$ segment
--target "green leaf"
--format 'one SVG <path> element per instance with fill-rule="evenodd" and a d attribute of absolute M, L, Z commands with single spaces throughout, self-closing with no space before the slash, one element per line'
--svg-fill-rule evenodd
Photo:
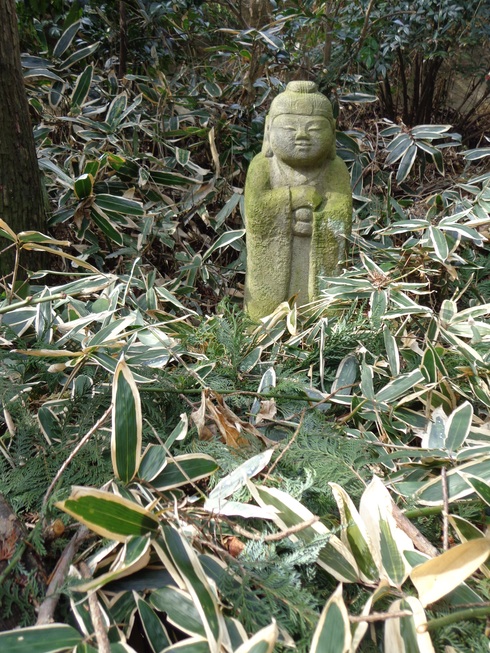
<path fill-rule="evenodd" d="M 400 162 L 397 172 L 396 179 L 399 184 L 403 182 L 406 178 L 410 172 L 416 157 L 417 153 L 417 148 L 415 144 L 411 144 L 403 156 Z"/>
<path fill-rule="evenodd" d="M 449 417 L 446 426 L 446 448 L 450 451 L 457 452 L 464 443 L 470 431 L 473 415 L 473 406 L 467 401 L 453 411 L 453 412 Z"/>
<path fill-rule="evenodd" d="M 72 108 L 77 107 L 81 107 L 85 101 L 91 86 L 94 69 L 92 63 L 85 68 L 85 70 L 78 76 L 72 95 L 71 102 Z"/>
<path fill-rule="evenodd" d="M 339 585 L 326 604 L 323 610 L 314 633 L 310 649 L 310 653 L 349 653 L 352 639 L 348 613 L 342 595 L 342 585 Z"/>
<path fill-rule="evenodd" d="M 23 75 L 24 79 L 37 78 L 44 78 L 53 80 L 62 84 L 64 83 L 64 80 L 54 72 L 46 68 L 33 68 L 26 71 Z"/>
<path fill-rule="evenodd" d="M 449 254 L 449 249 L 447 241 L 445 236 L 443 232 L 436 227 L 430 226 L 428 230 L 428 235 L 434 249 L 434 252 L 436 256 L 440 261 L 444 262 L 447 258 Z"/>
<path fill-rule="evenodd" d="M 481 455 L 477 460 L 469 462 L 449 470 L 446 477 L 448 496 L 450 502 L 465 497 L 474 493 L 474 488 L 467 482 L 466 477 L 467 474 L 478 477 L 490 483 L 490 455 Z M 441 478 L 437 478 L 431 480 L 422 486 L 416 493 L 416 497 L 419 502 L 424 505 L 442 505 L 443 499 L 442 483 Z"/>
<path fill-rule="evenodd" d="M 335 483 L 331 482 L 329 484 L 332 489 L 333 494 L 338 506 L 341 518 L 341 538 L 343 542 L 351 551 L 354 557 L 365 582 L 373 583 L 379 579 L 379 574 L 377 565 L 374 559 L 368 534 L 365 526 L 357 510 L 349 496 L 342 487 Z"/>
<path fill-rule="evenodd" d="M 97 50 L 100 44 L 101 43 L 97 42 L 96 43 L 78 50 L 62 62 L 58 68 L 59 71 L 63 71 L 67 69 L 75 63 L 92 54 Z"/>
<path fill-rule="evenodd" d="M 144 215 L 145 212 L 140 202 L 130 199 L 109 194 L 98 194 L 96 198 L 97 205 L 104 210 L 115 212 L 125 215 L 140 216 Z"/>
<path fill-rule="evenodd" d="M 400 359 L 399 352 L 396 340 L 386 324 L 383 329 L 383 334 L 384 342 L 391 373 L 392 377 L 398 377 L 400 373 Z"/>
<path fill-rule="evenodd" d="M 112 421 L 111 454 L 113 467 L 116 477 L 126 483 L 130 482 L 134 477 L 139 467 L 142 442 L 142 422 L 141 403 L 138 389 L 131 372 L 125 360 L 121 358 L 117 365 L 114 375 L 112 397 L 113 404 Z"/>
<path fill-rule="evenodd" d="M 380 542 L 381 560 L 383 567 L 393 584 L 400 586 L 403 582 L 406 576 L 404 559 L 398 547 L 395 539 L 393 538 L 389 523 L 380 517 L 379 521 L 380 535 Z"/>
<path fill-rule="evenodd" d="M 123 245 L 123 239 L 121 234 L 115 227 L 108 217 L 95 202 L 92 206 L 90 214 L 93 221 L 109 239 L 113 241 L 118 245 Z"/>
<path fill-rule="evenodd" d="M 123 92 L 115 97 L 111 103 L 108 110 L 106 118 L 106 122 L 112 130 L 119 124 L 121 117 L 125 110 L 127 105 L 127 96 L 125 92 Z"/>
<path fill-rule="evenodd" d="M 256 633 L 248 640 L 244 642 L 236 649 L 235 653 L 272 653 L 274 650 L 278 635 L 278 628 L 275 622 L 268 626 L 267 626 Z"/>
<path fill-rule="evenodd" d="M 211 650 L 220 650 L 224 627 L 224 623 L 218 606 L 216 594 L 212 589 L 196 554 L 187 541 L 176 529 L 170 526 L 162 526 L 163 538 L 174 565 L 181 575 L 187 590 L 193 599 L 203 623 Z"/>
<path fill-rule="evenodd" d="M 138 595 L 134 593 L 135 600 L 140 617 L 141 622 L 147 639 L 154 653 L 159 653 L 172 644 L 160 618 L 155 613 L 151 606 Z"/>
<path fill-rule="evenodd" d="M 74 183 L 74 189 L 76 196 L 80 199 L 84 199 L 91 196 L 93 191 L 94 179 L 91 174 L 83 174 L 77 178 Z"/>
<path fill-rule="evenodd" d="M 149 599 L 151 605 L 157 610 L 166 613 L 168 621 L 183 632 L 192 636 L 206 637 L 206 633 L 200 613 L 187 591 L 174 587 L 168 586 L 156 590 L 151 593 Z"/>
<path fill-rule="evenodd" d="M 297 537 L 307 543 L 312 541 L 320 536 L 328 536 L 328 541 L 319 554 L 317 561 L 319 565 L 338 580 L 342 582 L 355 582 L 359 580 L 359 572 L 356 561 L 350 551 L 339 538 L 332 533 L 323 523 L 317 522 L 311 526 L 304 528 L 297 533 Z M 277 514 L 274 520 L 281 530 L 286 530 L 291 527 L 312 519 L 314 515 L 298 501 L 287 493 L 275 488 L 268 488 L 261 486 L 256 486 L 249 482 L 248 486 L 254 498 L 260 506 L 265 508 L 272 507 L 277 509 Z"/>
<path fill-rule="evenodd" d="M 374 401 L 375 397 L 373 381 L 373 371 L 371 366 L 370 366 L 363 360 L 361 367 L 361 378 L 360 387 L 363 397 L 371 401 Z"/>
<path fill-rule="evenodd" d="M 437 383 L 437 370 L 434 353 L 433 349 L 429 347 L 424 353 L 422 360 L 421 370 L 428 384 L 429 383 Z"/>
<path fill-rule="evenodd" d="M 53 57 L 57 58 L 61 57 L 64 53 L 70 46 L 74 38 L 79 30 L 81 26 L 81 21 L 77 21 L 69 26 L 62 34 L 56 44 L 53 50 Z"/>
<path fill-rule="evenodd" d="M 165 442 L 165 448 L 169 451 L 176 440 L 177 441 L 182 441 L 186 437 L 188 430 L 188 417 L 186 413 L 182 413 L 180 416 L 180 421 L 172 431 Z"/>
<path fill-rule="evenodd" d="M 79 632 L 69 625 L 57 624 L 50 624 L 52 625 L 39 626 L 8 631 L 0 633 L 0 649 L 6 653 L 54 653 L 64 651 L 70 651 L 77 645 L 82 642 L 83 638 Z"/>
<path fill-rule="evenodd" d="M 464 474 L 464 478 L 469 484 L 483 500 L 486 504 L 490 506 L 490 484 L 484 480 L 468 474 Z"/>
<path fill-rule="evenodd" d="M 110 492 L 77 486 L 74 486 L 69 498 L 64 501 L 54 504 L 59 508 L 73 517 L 101 536 L 124 543 L 128 537 L 157 533 L 159 524 L 157 518 L 149 511 L 143 508 L 134 502 L 115 495 Z"/>
<path fill-rule="evenodd" d="M 146 449 L 141 460 L 138 471 L 138 477 L 146 482 L 150 482 L 162 472 L 167 463 L 166 453 L 167 455 L 167 448 L 161 445 L 151 444 Z"/>
<path fill-rule="evenodd" d="M 416 385 L 424 382 L 424 376 L 419 369 L 416 369 L 411 372 L 400 376 L 389 383 L 377 393 L 375 399 L 379 402 L 391 403 L 404 395 L 412 388 Z"/>
<path fill-rule="evenodd" d="M 166 466 L 163 470 L 152 482 L 152 486 L 161 491 L 173 489 L 191 482 L 195 482 L 210 475 L 215 472 L 218 468 L 216 461 L 210 456 L 205 454 L 185 454 L 169 459 Z"/>
<path fill-rule="evenodd" d="M 245 233 L 245 229 L 239 229 L 241 230 L 230 231 L 223 233 L 203 255 L 202 260 L 205 261 L 211 254 L 217 250 L 227 246 L 233 242 L 243 237 Z"/>
<path fill-rule="evenodd" d="M 143 537 L 130 537 L 124 544 L 111 568 L 108 572 L 98 575 L 94 578 L 73 586 L 71 590 L 81 592 L 93 592 L 122 577 L 134 574 L 147 567 L 150 560 L 150 539 L 147 536 Z"/>

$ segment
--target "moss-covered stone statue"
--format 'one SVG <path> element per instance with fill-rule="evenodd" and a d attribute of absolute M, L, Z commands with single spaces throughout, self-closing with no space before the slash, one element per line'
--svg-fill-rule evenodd
<path fill-rule="evenodd" d="M 345 164 L 335 153 L 335 123 L 330 102 L 318 91 L 315 83 L 306 81 L 293 81 L 273 101 L 267 118 L 262 152 L 253 159 L 248 171 L 245 189 L 245 214 L 247 246 L 247 261 L 245 303 L 246 310 L 254 320 L 269 314 L 282 302 L 296 295 L 298 304 L 303 305 L 318 297 L 322 276 L 336 275 L 339 262 L 345 258 L 346 238 L 351 232 L 352 198 L 349 175 Z"/>

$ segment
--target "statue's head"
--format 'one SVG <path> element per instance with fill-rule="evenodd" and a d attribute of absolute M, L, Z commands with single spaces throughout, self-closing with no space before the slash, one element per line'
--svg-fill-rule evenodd
<path fill-rule="evenodd" d="M 281 93 L 273 100 L 267 117 L 264 138 L 263 153 L 268 157 L 276 156 L 280 160 L 292 167 L 305 168 L 318 166 L 323 160 L 335 158 L 335 122 L 333 115 L 331 103 L 324 95 L 318 92 L 317 86 L 314 82 L 304 81 L 293 81 L 288 84 L 285 91 Z"/>

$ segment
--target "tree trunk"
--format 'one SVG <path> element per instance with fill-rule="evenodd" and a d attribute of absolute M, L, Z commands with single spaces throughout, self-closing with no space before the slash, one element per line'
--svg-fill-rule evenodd
<path fill-rule="evenodd" d="M 45 208 L 40 173 L 29 114 L 29 109 L 22 75 L 15 0 L 1 0 L 0 5 L 0 216 L 16 233 L 27 230 L 36 230 L 45 231 Z M 12 247 L 6 252 L 1 252 L 9 243 L 0 238 L 0 278 L 13 272 L 15 253 Z M 21 264 L 31 269 L 36 269 L 42 259 L 37 252 L 25 252 L 21 258 Z"/>

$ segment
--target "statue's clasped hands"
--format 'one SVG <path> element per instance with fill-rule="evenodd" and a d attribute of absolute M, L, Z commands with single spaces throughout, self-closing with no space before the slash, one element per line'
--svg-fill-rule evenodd
<path fill-rule="evenodd" d="M 292 228 L 293 235 L 308 237 L 312 235 L 312 230 L 313 212 L 319 209 L 323 199 L 313 186 L 301 186 L 299 187 L 291 188 L 292 217 L 293 221 Z"/>

